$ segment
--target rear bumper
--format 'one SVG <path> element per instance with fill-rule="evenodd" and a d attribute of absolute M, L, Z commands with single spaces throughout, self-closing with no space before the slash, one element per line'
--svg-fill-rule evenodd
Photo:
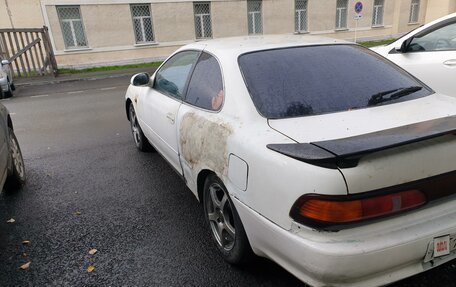
<path fill-rule="evenodd" d="M 292 230 L 284 230 L 251 209 L 234 198 L 234 202 L 243 223 L 253 249 L 258 255 L 268 257 L 273 260 L 303 281 L 314 286 L 375 286 L 387 284 L 413 275 L 447 262 L 456 258 L 456 251 L 430 263 L 422 263 L 428 247 L 435 237 L 451 234 L 456 234 L 456 198 L 451 199 L 436 206 L 413 212 L 406 215 L 359 227 L 335 232 L 320 232 L 296 225 Z"/>

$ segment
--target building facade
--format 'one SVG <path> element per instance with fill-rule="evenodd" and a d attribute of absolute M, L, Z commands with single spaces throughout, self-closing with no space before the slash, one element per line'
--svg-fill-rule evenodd
<path fill-rule="evenodd" d="M 363 40 L 396 37 L 420 25 L 442 16 L 456 11 L 456 0 L 361 0 L 363 7 L 360 20 L 355 20 L 356 13 L 353 6 L 360 0 L 221 0 L 201 1 L 179 0 L 0 0 L 0 28 L 31 28 L 49 26 L 50 38 L 59 67 L 74 67 L 79 68 L 92 66 L 124 64 L 160 60 L 185 44 L 204 39 L 249 35 L 303 33 L 352 40 L 356 37 Z"/>

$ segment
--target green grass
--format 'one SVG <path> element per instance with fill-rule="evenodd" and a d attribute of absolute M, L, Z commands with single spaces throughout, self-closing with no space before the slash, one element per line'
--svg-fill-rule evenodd
<path fill-rule="evenodd" d="M 109 71 L 122 70 L 134 68 L 140 68 L 157 67 L 163 62 L 148 62 L 150 63 L 145 63 L 125 65 L 107 66 L 87 68 L 85 69 L 59 69 L 58 72 L 60 74 L 72 74 L 83 73 L 98 72 Z M 395 41 L 395 39 L 389 39 L 385 40 L 360 42 L 358 43 L 366 47 L 370 47 L 389 44 Z"/>
<path fill-rule="evenodd" d="M 148 62 L 150 63 L 131 64 L 127 65 L 105 66 L 99 67 L 95 67 L 83 69 L 70 69 L 66 68 L 64 69 L 59 69 L 58 72 L 60 74 L 70 74 L 85 73 L 96 72 L 109 71 L 122 70 L 136 68 L 158 67 L 163 62 Z"/>
<path fill-rule="evenodd" d="M 395 41 L 397 39 L 387 39 L 385 40 L 373 41 L 359 42 L 359 44 L 369 48 L 370 47 L 372 47 L 382 45 L 387 45 Z"/>

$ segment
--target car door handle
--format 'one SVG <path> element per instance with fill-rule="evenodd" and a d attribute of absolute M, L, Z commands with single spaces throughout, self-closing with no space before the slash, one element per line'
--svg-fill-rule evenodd
<path fill-rule="evenodd" d="M 456 59 L 452 59 L 448 60 L 445 60 L 447 61 L 443 62 L 444 65 L 449 66 L 456 66 Z"/>
<path fill-rule="evenodd" d="M 167 113 L 166 116 L 168 118 L 173 125 L 175 121 L 175 117 L 174 114 L 170 113 Z"/>

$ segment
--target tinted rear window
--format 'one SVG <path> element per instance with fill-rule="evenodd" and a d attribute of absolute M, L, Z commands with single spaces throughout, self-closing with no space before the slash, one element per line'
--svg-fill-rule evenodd
<path fill-rule="evenodd" d="M 297 47 L 262 51 L 245 54 L 239 57 L 239 64 L 252 99 L 257 109 L 265 118 L 283 118 L 313 115 L 343 111 L 367 107 L 369 100 L 373 95 L 387 91 L 414 86 L 421 86 L 423 85 L 405 72 L 368 49 L 354 45 L 327 45 L 319 46 Z M 401 98 L 381 103 L 382 105 L 414 99 L 431 94 L 430 89 L 424 88 Z"/>

